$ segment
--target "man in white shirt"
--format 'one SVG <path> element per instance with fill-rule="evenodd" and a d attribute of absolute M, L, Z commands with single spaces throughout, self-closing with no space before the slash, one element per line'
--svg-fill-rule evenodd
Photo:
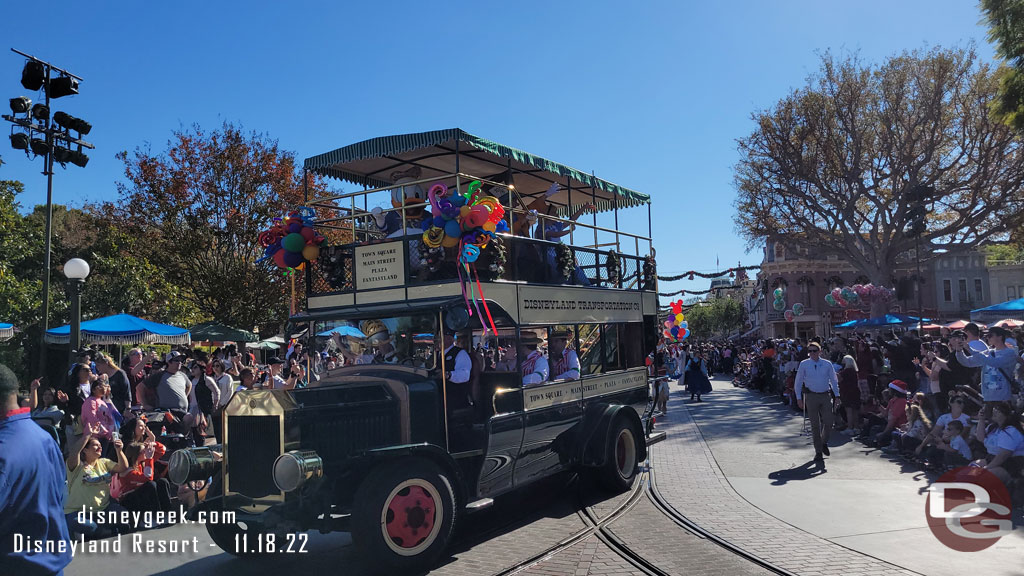
<path fill-rule="evenodd" d="M 838 380 L 831 362 L 821 359 L 821 345 L 813 340 L 808 345 L 809 358 L 800 363 L 796 373 L 794 390 L 799 408 L 804 409 L 806 396 L 806 411 L 810 418 L 816 462 L 823 463 L 823 455 L 829 455 L 828 440 L 833 424 L 834 405 L 828 393 L 831 389 L 835 399 L 839 398 Z"/>
<path fill-rule="evenodd" d="M 550 371 L 552 375 L 552 381 L 568 379 L 579 379 L 581 366 L 576 352 L 572 349 L 567 347 L 568 342 L 572 335 L 571 329 L 559 329 L 551 332 L 549 336 L 549 357 Z"/>
<path fill-rule="evenodd" d="M 459 384 L 468 382 L 470 378 L 472 366 L 472 362 L 468 353 L 463 349 L 455 345 L 455 340 L 454 335 L 446 331 L 443 337 L 444 348 L 443 353 L 444 367 L 446 380 L 451 383 Z"/>
<path fill-rule="evenodd" d="M 518 355 L 522 360 L 521 368 L 523 387 L 537 386 L 547 382 L 549 375 L 549 367 L 547 358 L 537 349 L 543 341 L 536 333 L 528 331 L 521 331 L 518 351 Z"/>

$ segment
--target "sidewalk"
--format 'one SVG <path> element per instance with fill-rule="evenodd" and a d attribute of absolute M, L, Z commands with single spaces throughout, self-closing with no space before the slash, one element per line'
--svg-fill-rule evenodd
<path fill-rule="evenodd" d="M 732 387 L 730 382 L 715 380 L 713 392 L 702 403 L 688 404 L 689 397 L 674 383 L 667 418 L 659 418 L 658 429 L 668 431 L 669 438 L 653 448 L 652 460 L 659 490 L 675 508 L 701 526 L 776 565 L 801 575 L 838 574 L 845 576 L 916 574 L 931 576 L 983 574 L 987 576 L 1020 575 L 1024 566 L 1024 529 L 1019 528 L 987 550 L 972 554 L 956 552 L 940 544 L 927 528 L 925 513 L 927 477 L 843 436 L 833 437 L 832 457 L 827 459 L 825 472 L 817 473 L 809 466 L 813 453 L 809 439 L 800 435 L 801 419 L 777 402 L 767 401 L 758 393 Z"/>

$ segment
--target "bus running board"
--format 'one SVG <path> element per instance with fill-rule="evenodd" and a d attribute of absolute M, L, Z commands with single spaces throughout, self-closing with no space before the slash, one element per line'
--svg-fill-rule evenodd
<path fill-rule="evenodd" d="M 468 503 L 465 508 L 468 513 L 472 513 L 480 511 L 486 509 L 490 507 L 494 504 L 494 500 L 491 498 L 484 498 L 482 499 Z"/>

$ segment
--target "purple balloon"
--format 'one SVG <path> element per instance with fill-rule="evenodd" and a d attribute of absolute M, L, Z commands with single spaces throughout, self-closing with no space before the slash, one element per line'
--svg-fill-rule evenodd
<path fill-rule="evenodd" d="M 286 265 L 293 268 L 300 265 L 305 261 L 301 253 L 295 253 L 286 251 L 283 259 Z"/>
<path fill-rule="evenodd" d="M 292 233 L 300 233 L 302 229 L 303 225 L 300 223 L 292 223 L 288 228 L 289 232 Z"/>

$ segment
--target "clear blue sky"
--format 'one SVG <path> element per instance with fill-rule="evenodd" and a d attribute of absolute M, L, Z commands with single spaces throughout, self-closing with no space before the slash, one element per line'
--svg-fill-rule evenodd
<path fill-rule="evenodd" d="M 859 51 L 865 60 L 878 61 L 903 49 L 975 43 L 983 59 L 994 58 L 976 3 L 964 0 L 828 1 L 546 2 L 131 2 L 5 3 L 0 31 L 0 94 L 5 99 L 25 93 L 19 82 L 23 59 L 6 49 L 13 46 L 84 76 L 79 95 L 55 101 L 55 106 L 94 123 L 88 139 L 97 145 L 87 168 L 56 169 L 55 202 L 72 204 L 114 198 L 122 169 L 114 154 L 149 144 L 162 151 L 172 130 L 195 123 L 211 129 L 226 119 L 268 134 L 301 159 L 370 137 L 454 127 L 564 163 L 653 196 L 655 241 L 661 274 L 714 270 L 717 256 L 724 266 L 760 262 L 760 248 L 748 255 L 734 230 L 732 168 L 737 159 L 735 140 L 751 132 L 750 112 L 769 107 L 818 68 L 819 51 Z M 46 201 L 41 160 L 30 161 L 9 147 L 6 135 L 0 143 L 0 178 L 25 182 L 24 205 Z M 709 280 L 663 284 L 662 290 L 707 289 Z M 646 211 L 623 221 L 623 227 L 647 229 Z"/>

